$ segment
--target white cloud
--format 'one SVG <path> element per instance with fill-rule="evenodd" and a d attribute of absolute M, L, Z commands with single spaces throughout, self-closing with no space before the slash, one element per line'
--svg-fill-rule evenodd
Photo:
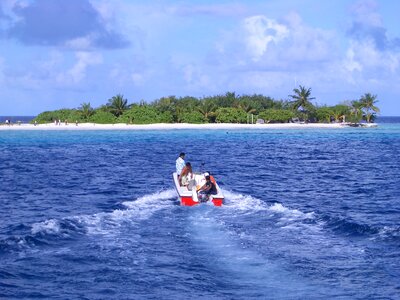
<path fill-rule="evenodd" d="M 355 52 L 353 48 L 349 48 L 346 53 L 346 57 L 344 63 L 344 67 L 347 71 L 352 72 L 356 71 L 361 72 L 362 70 L 362 66 L 359 62 L 355 60 Z"/>
<path fill-rule="evenodd" d="M 254 61 L 258 61 L 264 54 L 267 50 L 270 43 L 278 43 L 284 39 L 288 36 L 289 32 L 288 28 L 284 25 L 279 23 L 274 20 L 269 19 L 264 16 L 255 16 L 247 18 L 243 21 L 243 27 L 245 31 L 245 41 L 247 49 L 251 56 Z"/>
<path fill-rule="evenodd" d="M 362 71 L 364 75 L 364 78 L 378 78 L 382 79 L 382 76 L 387 77 L 392 76 L 399 76 L 400 72 L 400 53 L 398 52 L 388 50 L 382 51 L 378 50 L 375 45 L 371 40 L 366 40 L 360 41 L 352 40 L 348 49 L 345 61 L 345 66 L 349 72 Z"/>
<path fill-rule="evenodd" d="M 285 18 L 279 21 L 262 16 L 255 16 L 244 19 L 235 30 L 228 32 L 224 32 L 223 35 L 216 45 L 216 50 L 219 54 L 217 59 L 221 65 L 229 65 L 242 70 L 271 72 L 272 71 L 282 72 L 305 71 L 313 69 L 318 65 L 318 70 L 324 64 L 334 61 L 338 59 L 338 38 L 335 32 L 306 26 L 298 14 L 292 13 Z"/>
<path fill-rule="evenodd" d="M 90 49 L 93 45 L 93 39 L 89 34 L 88 36 L 76 38 L 65 42 L 65 46 L 68 48 L 79 50 L 81 50 Z"/>
<path fill-rule="evenodd" d="M 77 52 L 75 55 L 77 60 L 75 64 L 70 69 L 65 72 L 58 75 L 57 78 L 57 82 L 64 85 L 76 84 L 80 82 L 85 78 L 88 67 L 92 65 L 97 65 L 102 63 L 103 61 L 102 55 L 97 53 L 91 52 Z"/>

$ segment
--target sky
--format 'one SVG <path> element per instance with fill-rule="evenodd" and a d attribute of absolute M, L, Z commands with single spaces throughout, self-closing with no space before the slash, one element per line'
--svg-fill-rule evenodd
<path fill-rule="evenodd" d="M 0 0 L 0 115 L 35 115 L 44 111 L 65 108 L 79 108 L 83 102 L 95 107 L 106 104 L 111 97 L 121 93 L 131 104 L 142 100 L 149 102 L 168 96 L 188 96 L 203 97 L 234 92 L 238 95 L 261 94 L 277 99 L 288 99 L 294 88 L 300 85 L 311 88 L 315 105 L 333 105 L 349 100 L 356 100 L 366 93 L 376 94 L 382 116 L 400 115 L 400 23 L 398 16 L 400 1 L 386 0 L 338 0 L 332 1 L 310 0 L 249 0 L 227 1 L 195 0 L 191 1 L 165 0 L 142 1 L 132 0 Z"/>

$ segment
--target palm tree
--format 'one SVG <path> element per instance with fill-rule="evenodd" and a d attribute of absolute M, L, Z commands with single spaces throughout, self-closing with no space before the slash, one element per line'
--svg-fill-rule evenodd
<path fill-rule="evenodd" d="M 350 113 L 352 120 L 353 121 L 357 123 L 358 122 L 362 119 L 363 113 L 363 106 L 361 102 L 359 101 L 353 100 L 355 101 L 351 101 L 350 108 Z"/>
<path fill-rule="evenodd" d="M 108 100 L 108 104 L 107 105 L 109 108 L 111 113 L 112 113 L 117 117 L 118 117 L 123 114 L 123 112 L 127 110 L 130 106 L 127 103 L 127 99 L 125 99 L 124 100 L 123 95 L 119 94 L 115 96 Z"/>
<path fill-rule="evenodd" d="M 85 120 L 89 119 L 89 118 L 93 113 L 93 108 L 91 107 L 90 102 L 86 103 L 82 103 L 79 109 L 80 109 L 82 115 Z"/>
<path fill-rule="evenodd" d="M 359 101 L 363 110 L 364 110 L 365 116 L 367 123 L 370 123 L 376 114 L 380 112 L 380 110 L 375 104 L 379 101 L 376 99 L 378 95 L 372 95 L 369 93 L 367 93 L 361 97 Z"/>
<path fill-rule="evenodd" d="M 237 108 L 239 108 L 246 112 L 248 114 L 254 114 L 257 110 L 254 108 L 252 103 L 248 101 L 244 100 L 242 100 L 237 104 Z"/>
<path fill-rule="evenodd" d="M 340 120 L 345 121 L 346 115 L 350 114 L 349 113 L 349 107 L 346 105 L 340 104 L 338 105 L 334 105 L 336 106 L 332 107 L 333 115 L 332 114 L 333 118 L 334 116 L 335 122 L 340 122 Z"/>
<path fill-rule="evenodd" d="M 301 112 L 304 113 L 306 118 L 308 119 L 308 113 L 311 109 L 315 108 L 314 107 L 310 100 L 312 100 L 316 98 L 314 97 L 310 97 L 311 93 L 311 88 L 304 88 L 306 87 L 300 85 L 299 88 L 297 88 L 293 89 L 293 90 L 295 94 L 293 95 L 288 95 L 294 100 L 291 103 L 294 110 L 298 110 L 301 109 Z"/>
<path fill-rule="evenodd" d="M 292 104 L 294 109 L 297 110 L 302 107 L 302 110 L 306 110 L 313 106 L 313 104 L 309 101 L 315 99 L 315 97 L 310 97 L 311 93 L 311 88 L 306 89 L 305 87 L 300 85 L 298 90 L 298 88 L 293 89 L 295 95 L 290 95 L 288 96 L 295 100 L 291 102 Z"/>
<path fill-rule="evenodd" d="M 206 101 L 202 101 L 200 105 L 197 108 L 198 111 L 207 119 L 208 119 L 215 116 L 215 112 L 216 106 L 212 101 L 210 101 L 204 100 Z"/>

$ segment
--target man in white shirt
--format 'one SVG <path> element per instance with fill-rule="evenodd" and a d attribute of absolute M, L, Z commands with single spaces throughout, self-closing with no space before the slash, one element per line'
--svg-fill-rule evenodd
<path fill-rule="evenodd" d="M 178 179 L 181 173 L 183 168 L 184 168 L 185 164 L 184 157 L 185 159 L 185 153 L 181 152 L 179 156 L 176 161 L 176 170 L 178 177 Z"/>

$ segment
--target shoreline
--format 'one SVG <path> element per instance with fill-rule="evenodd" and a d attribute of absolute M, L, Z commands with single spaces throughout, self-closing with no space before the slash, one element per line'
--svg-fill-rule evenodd
<path fill-rule="evenodd" d="M 77 125 L 73 123 L 67 124 L 56 125 L 53 123 L 49 123 L 45 124 L 40 124 L 36 125 L 30 124 L 26 124 L 0 125 L 0 131 L 29 130 L 72 130 L 70 131 L 77 130 L 173 130 L 196 129 L 207 129 L 211 130 L 230 129 L 298 129 L 317 128 L 334 129 L 351 127 L 349 123 L 309 123 L 305 124 L 299 123 L 287 123 L 265 124 L 243 124 L 221 123 L 196 124 L 182 123 L 161 123 L 140 125 L 134 124 L 126 124 L 122 123 L 116 124 L 81 123 Z M 377 127 L 376 122 L 371 124 L 365 124 L 361 127 Z"/>

